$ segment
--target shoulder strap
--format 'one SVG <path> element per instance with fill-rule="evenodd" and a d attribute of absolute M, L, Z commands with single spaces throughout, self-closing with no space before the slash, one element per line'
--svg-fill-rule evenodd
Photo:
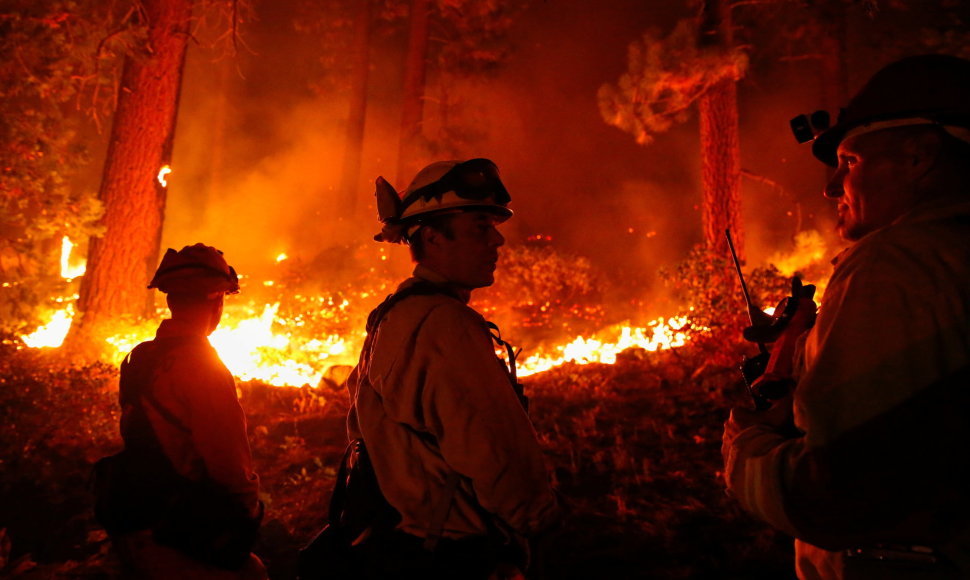
<path fill-rule="evenodd" d="M 453 297 L 458 299 L 458 295 L 449 288 L 423 280 L 420 280 L 410 286 L 387 296 L 381 304 L 369 313 L 366 325 L 366 337 L 362 348 L 360 360 L 361 374 L 366 373 L 374 338 L 378 327 L 391 309 L 400 302 L 408 297 L 420 295 L 432 295 L 439 294 Z"/>
<path fill-rule="evenodd" d="M 486 321 L 490 331 L 490 335 L 492 339 L 497 345 L 505 348 L 508 356 L 508 368 L 507 370 L 512 388 L 524 410 L 528 413 L 529 404 L 529 400 L 524 391 L 524 386 L 517 379 L 516 359 L 521 350 L 517 350 L 509 343 L 501 338 L 500 330 L 496 324 L 490 321 Z"/>
<path fill-rule="evenodd" d="M 395 293 L 388 295 L 382 303 L 369 314 L 366 327 L 368 335 L 373 333 L 393 306 L 408 297 L 419 295 L 432 295 L 439 294 L 453 297 L 457 299 L 458 295 L 452 290 L 444 286 L 421 280 Z"/>

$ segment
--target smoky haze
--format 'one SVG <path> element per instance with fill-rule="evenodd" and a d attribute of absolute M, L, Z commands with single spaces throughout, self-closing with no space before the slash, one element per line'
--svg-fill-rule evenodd
<path fill-rule="evenodd" d="M 449 85 L 449 93 L 460 105 L 451 111 L 455 121 L 474 130 L 476 141 L 462 150 L 459 157 L 490 157 L 499 165 L 516 215 L 502 230 L 512 244 L 534 234 L 551 235 L 558 249 L 585 256 L 608 275 L 633 273 L 645 292 L 660 287 L 655 271 L 684 259 L 691 245 L 702 242 L 699 143 L 696 113 L 645 147 L 637 144 L 632 136 L 606 124 L 598 113 L 597 90 L 603 83 L 614 83 L 626 69 L 627 46 L 650 28 L 661 36 L 690 11 L 679 3 L 610 0 L 594 2 L 533 2 L 513 26 L 511 56 L 495 73 Z M 360 186 L 352 201 L 339 192 L 348 101 L 344 93 L 321 94 L 310 89 L 322 73 L 318 39 L 293 30 L 294 9 L 285 2 L 256 3 L 258 19 L 243 30 L 246 47 L 233 57 L 216 59 L 212 52 L 192 47 L 186 67 L 162 248 L 202 241 L 222 248 L 239 271 L 257 274 L 271 266 L 279 252 L 309 260 L 333 246 L 368 242 L 379 229 L 373 202 L 373 178 L 382 174 L 401 190 L 407 185 L 396 177 L 404 40 L 403 31 L 375 35 Z M 788 118 L 817 107 L 818 92 L 809 66 L 773 66 L 768 77 L 753 73 L 739 85 L 742 166 L 755 177 L 742 181 L 748 262 L 756 264 L 789 245 L 798 227 L 830 230 L 829 210 L 819 196 L 825 173 L 805 147 L 797 147 L 788 130 Z M 425 112 L 426 132 L 440 122 L 435 73 L 429 73 Z M 392 258 L 407 270 L 407 250 L 393 247 Z"/>

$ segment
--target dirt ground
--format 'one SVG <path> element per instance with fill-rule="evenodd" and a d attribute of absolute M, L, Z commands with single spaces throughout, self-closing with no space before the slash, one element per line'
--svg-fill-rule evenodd
<path fill-rule="evenodd" d="M 734 367 L 710 364 L 706 352 L 685 347 L 667 352 L 626 351 L 616 365 L 566 365 L 525 379 L 534 421 L 570 515 L 554 542 L 548 577 L 559 578 L 776 580 L 792 578 L 791 540 L 746 516 L 725 493 L 720 478 L 720 434 L 730 406 L 745 403 L 742 385 Z M 0 351 L 0 578 L 37 579 L 109 579 L 118 573 L 105 533 L 94 522 L 88 485 L 92 462 L 121 448 L 117 431 L 116 370 L 106 365 L 70 366 L 44 351 L 18 350 L 8 346 Z M 274 580 L 295 579 L 295 553 L 323 524 L 337 464 L 345 446 L 346 393 L 337 383 L 325 381 L 319 388 L 287 388 L 247 382 L 239 386 L 267 510 L 256 552 L 264 559 Z"/>

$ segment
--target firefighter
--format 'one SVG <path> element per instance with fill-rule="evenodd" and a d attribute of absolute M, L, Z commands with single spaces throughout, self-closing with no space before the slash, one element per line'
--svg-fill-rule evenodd
<path fill-rule="evenodd" d="M 383 228 L 376 241 L 408 244 L 415 267 L 413 273 L 368 319 L 368 338 L 348 383 L 352 404 L 348 418 L 348 438 L 366 444 L 380 491 L 394 512 L 391 534 L 363 534 L 356 539 L 358 556 L 348 577 L 375 578 L 417 577 L 478 579 L 519 577 L 528 564 L 528 540 L 556 523 L 560 511 L 543 455 L 514 372 L 514 354 L 510 358 L 511 369 L 494 353 L 506 344 L 484 318 L 467 304 L 473 290 L 491 285 L 504 238 L 497 227 L 511 216 L 509 195 L 494 163 L 486 159 L 435 162 L 420 171 L 400 197 L 382 178 L 378 178 L 378 207 Z"/>
<path fill-rule="evenodd" d="M 784 339 L 798 338 L 794 358 L 785 360 L 772 353 L 776 375 L 797 380 L 793 393 L 762 412 L 734 409 L 725 427 L 722 447 L 728 491 L 751 513 L 795 538 L 795 566 L 799 579 L 945 579 L 970 577 L 970 286 L 970 61 L 950 56 L 924 55 L 899 60 L 878 71 L 848 104 L 830 128 L 818 114 L 812 153 L 834 170 L 823 194 L 836 203 L 839 234 L 853 244 L 839 256 L 816 317 L 814 302 L 803 298 Z"/>
<path fill-rule="evenodd" d="M 251 549 L 262 514 L 262 505 L 257 496 L 259 481 L 253 470 L 245 418 L 237 397 L 234 379 L 207 339 L 220 323 L 225 295 L 239 292 L 238 277 L 218 249 L 200 244 L 166 252 L 149 286 L 165 293 L 172 317 L 161 322 L 154 339 L 137 345 L 122 364 L 120 382 L 121 430 L 126 449 L 113 458 L 100 478 L 103 498 L 99 498 L 99 517 L 108 529 L 127 578 L 266 579 L 266 569 Z"/>

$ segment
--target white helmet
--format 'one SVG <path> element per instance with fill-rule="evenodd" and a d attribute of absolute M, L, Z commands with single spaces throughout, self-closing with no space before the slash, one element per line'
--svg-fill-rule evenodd
<path fill-rule="evenodd" d="M 377 196 L 379 216 L 384 226 L 381 233 L 375 236 L 375 240 L 402 243 L 408 230 L 421 225 L 421 219 L 429 216 L 462 211 L 482 210 L 494 213 L 503 221 L 512 216 L 512 212 L 507 206 L 511 199 L 499 177 L 497 166 L 489 159 L 478 158 L 465 161 L 442 161 L 430 164 L 418 173 L 400 197 L 382 177 L 377 180 Z"/>

